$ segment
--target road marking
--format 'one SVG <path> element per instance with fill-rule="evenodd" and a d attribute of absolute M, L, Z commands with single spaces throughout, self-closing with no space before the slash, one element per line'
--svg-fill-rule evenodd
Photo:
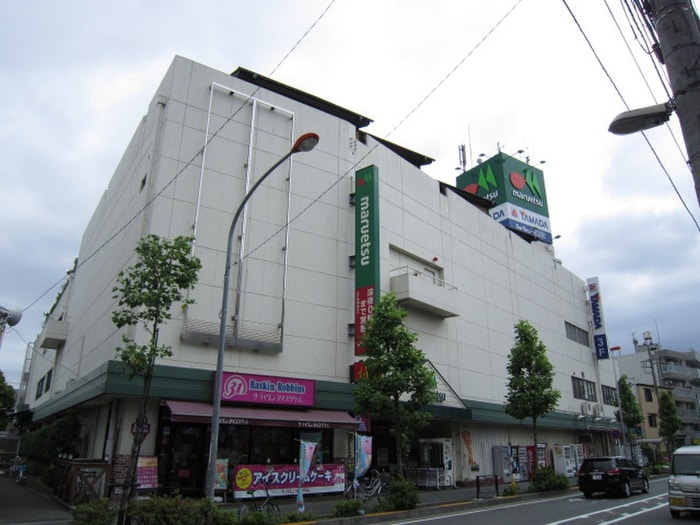
<path fill-rule="evenodd" d="M 653 502 L 651 501 L 662 499 L 662 501 L 655 506 L 647 509 L 643 509 L 635 513 L 630 514 L 626 514 L 610 521 L 600 521 L 597 525 L 611 524 L 637 515 L 646 513 L 658 509 L 666 504 L 666 494 L 660 494 L 662 495 L 653 496 L 642 499 L 636 499 L 627 503 L 603 509 L 593 512 L 578 515 L 561 521 L 551 522 L 545 525 L 558 525 L 582 519 L 590 518 L 603 513 L 608 513 L 615 510 L 623 509 L 627 507 L 634 506 L 644 502 Z"/>
<path fill-rule="evenodd" d="M 471 509 L 447 514 L 428 516 L 420 518 L 391 522 L 392 525 L 403 525 L 426 522 L 434 522 L 443 519 L 448 519 L 461 516 L 495 511 L 499 509 L 533 505 L 554 500 L 570 498 L 570 495 L 547 498 L 538 498 L 533 500 L 502 504 L 476 509 Z"/>
<path fill-rule="evenodd" d="M 572 498 L 571 493 L 559 496 L 538 498 L 533 500 L 514 502 L 494 505 L 476 509 L 470 509 L 462 511 L 439 515 L 435 515 L 392 522 L 387 522 L 387 525 L 402 525 L 415 524 L 429 522 L 433 523 L 443 519 L 449 519 L 462 516 L 496 511 L 500 509 L 532 505 L 554 500 L 567 499 L 574 501 L 589 501 L 581 494 L 577 497 Z M 583 518 L 611 510 L 637 504 L 641 502 L 652 501 L 656 499 L 663 498 L 662 503 L 648 510 L 641 511 L 641 513 L 648 512 L 655 510 L 666 505 L 667 494 L 663 493 L 656 496 L 647 497 L 643 499 L 635 499 L 631 500 L 627 503 L 592 513 L 579 515 L 579 516 L 558 522 L 554 522 L 547 525 L 553 525 L 566 523 L 573 520 Z M 651 483 L 666 481 L 665 479 L 662 480 L 651 480 Z M 603 522 L 596 525 L 602 525 L 605 523 L 615 523 L 615 521 Z"/>

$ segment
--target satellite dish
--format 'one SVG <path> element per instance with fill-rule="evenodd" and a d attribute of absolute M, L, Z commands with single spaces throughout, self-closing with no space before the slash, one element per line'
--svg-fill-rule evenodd
<path fill-rule="evenodd" d="M 0 324 L 6 324 L 10 326 L 15 326 L 21 320 L 22 314 L 22 310 L 18 308 L 16 309 L 8 310 L 7 308 L 0 306 Z"/>

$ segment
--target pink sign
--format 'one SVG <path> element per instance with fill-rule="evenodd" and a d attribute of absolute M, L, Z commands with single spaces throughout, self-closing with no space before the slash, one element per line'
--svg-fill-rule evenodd
<path fill-rule="evenodd" d="M 223 376 L 221 397 L 222 401 L 228 401 L 293 406 L 314 406 L 315 383 L 313 380 L 309 380 L 260 375 L 233 373 L 224 372 Z"/>
<path fill-rule="evenodd" d="M 233 489 L 235 498 L 242 498 L 251 497 L 249 491 L 255 491 L 255 497 L 264 497 L 266 483 L 271 496 L 280 496 L 285 495 L 289 496 L 296 495 L 299 489 L 300 474 L 298 465 L 293 464 L 277 465 L 251 465 L 239 465 L 235 468 L 233 482 Z M 345 487 L 345 466 L 340 464 L 311 465 L 303 482 L 302 489 L 304 494 L 342 492 Z"/>

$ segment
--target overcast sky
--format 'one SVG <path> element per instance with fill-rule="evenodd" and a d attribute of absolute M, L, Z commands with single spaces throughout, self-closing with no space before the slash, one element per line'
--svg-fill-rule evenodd
<path fill-rule="evenodd" d="M 6 331 L 0 350 L 0 367 L 9 383 L 18 387 L 27 344 L 34 340 L 77 253 L 81 235 L 153 94 L 176 54 L 229 73 L 240 65 L 374 119 L 367 131 L 435 159 L 424 171 L 434 178 L 454 184 L 460 143 L 466 146 L 468 168 L 480 154 L 525 152 L 520 156 L 543 169 L 557 257 L 580 278 L 599 277 L 609 343 L 631 353 L 633 334 L 640 339 L 646 330 L 667 349 L 700 349 L 700 232 L 695 222 L 700 214 L 677 117 L 669 125 L 646 132 L 661 165 L 641 134 L 615 137 L 606 130 L 613 117 L 624 110 L 667 101 L 668 95 L 641 38 L 617 1 L 566 0 L 430 0 L 121 0 L 117 1 L 28 0 L 0 2 L 2 65 L 0 72 L 0 144 L 3 160 L 0 170 L 0 219 L 4 228 L 0 256 L 0 306 L 24 309 L 22 322 Z"/>

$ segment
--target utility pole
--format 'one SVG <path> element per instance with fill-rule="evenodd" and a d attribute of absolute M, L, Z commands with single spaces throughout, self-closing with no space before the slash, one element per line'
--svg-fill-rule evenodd
<path fill-rule="evenodd" d="M 700 24 L 690 0 L 649 0 L 643 3 L 657 33 L 660 49 L 660 59 L 667 69 L 674 101 L 685 143 L 689 164 L 693 178 L 698 202 L 700 202 Z"/>

